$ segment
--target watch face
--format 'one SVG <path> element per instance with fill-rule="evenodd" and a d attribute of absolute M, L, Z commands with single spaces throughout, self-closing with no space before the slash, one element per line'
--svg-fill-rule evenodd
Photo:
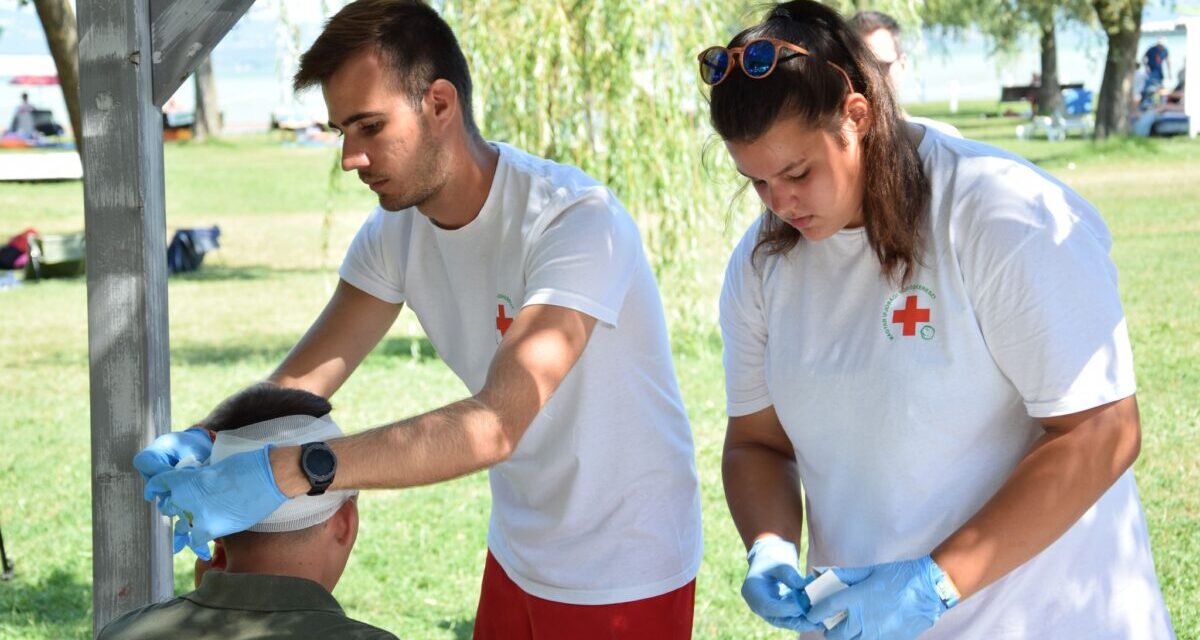
<path fill-rule="evenodd" d="M 331 476 L 334 472 L 336 467 L 333 453 L 326 447 L 313 447 L 305 450 L 303 464 L 305 470 L 316 479 L 320 480 Z"/>

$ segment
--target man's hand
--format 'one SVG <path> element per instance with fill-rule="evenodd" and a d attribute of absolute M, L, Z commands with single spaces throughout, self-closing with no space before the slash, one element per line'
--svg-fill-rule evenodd
<path fill-rule="evenodd" d="M 748 554 L 749 568 L 741 590 L 742 595 L 752 611 L 774 626 L 797 631 L 810 631 L 822 628 L 819 623 L 815 624 L 804 618 L 809 609 L 809 600 L 804 588 L 808 581 L 798 570 L 798 555 L 794 544 L 776 536 L 765 536 L 755 542 Z"/>
<path fill-rule="evenodd" d="M 212 465 L 166 471 L 156 475 L 146 484 L 147 500 L 158 498 L 158 509 L 166 516 L 179 518 L 174 529 L 174 552 L 178 553 L 185 546 L 190 546 L 199 558 L 209 559 L 208 542 L 218 537 L 243 531 L 267 517 L 286 501 L 286 497 L 279 491 L 271 471 L 268 454 L 269 446 L 258 450 L 235 454 Z"/>
<path fill-rule="evenodd" d="M 181 461 L 189 457 L 202 464 L 208 460 L 212 450 L 212 440 L 207 431 L 197 426 L 181 432 L 171 432 L 160 436 L 133 458 L 133 464 L 146 482 L 160 473 L 174 469 Z M 144 497 L 149 501 L 154 499 L 148 489 Z"/>
<path fill-rule="evenodd" d="M 807 620 L 816 624 L 843 611 L 847 613 L 846 619 L 825 633 L 828 640 L 847 640 L 853 638 L 884 638 L 900 640 L 914 638 L 932 626 L 943 613 L 957 602 L 957 592 L 952 593 L 948 605 L 939 594 L 938 584 L 948 584 L 948 578 L 929 555 L 919 559 L 849 569 L 833 568 L 839 580 L 851 586 L 818 602 L 807 613 Z"/>

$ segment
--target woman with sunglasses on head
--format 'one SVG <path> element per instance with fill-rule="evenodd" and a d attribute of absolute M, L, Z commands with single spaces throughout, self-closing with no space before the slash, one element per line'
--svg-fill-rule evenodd
<path fill-rule="evenodd" d="M 777 626 L 839 638 L 935 638 L 1168 638 L 1174 635 L 1155 574 L 1145 520 L 1130 467 L 1139 452 L 1140 436 L 1131 353 L 1105 226 L 1097 210 L 1065 185 L 1012 154 L 904 122 L 891 91 L 864 45 L 833 10 L 804 0 L 777 5 L 763 22 L 700 54 L 701 79 L 711 87 L 711 120 L 736 165 L 767 206 L 731 256 L 721 300 L 729 420 L 723 464 L 726 497 L 739 532 L 751 551 L 742 594 L 754 612 Z M 847 588 L 812 605 L 796 558 L 806 512 L 810 567 L 832 566 Z"/>

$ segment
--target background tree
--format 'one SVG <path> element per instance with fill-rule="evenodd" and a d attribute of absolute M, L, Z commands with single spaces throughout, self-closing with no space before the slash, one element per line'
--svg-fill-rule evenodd
<path fill-rule="evenodd" d="M 78 148 L 82 151 L 82 132 L 79 87 L 78 40 L 75 15 L 69 0 L 32 0 L 42 24 L 49 48 L 57 70 L 60 84 L 66 104 L 74 137 Z"/>
<path fill-rule="evenodd" d="M 871 10 L 886 13 L 899 22 L 906 31 L 915 34 L 922 23 L 921 7 L 925 3 L 915 0 L 820 0 L 825 4 L 838 10 L 845 18 L 849 18 L 857 11 Z"/>
<path fill-rule="evenodd" d="M 726 0 L 554 0 L 534 2 L 478 2 L 474 0 L 445 0 L 441 11 L 462 42 L 474 77 L 474 114 L 484 136 L 580 168 L 612 188 L 637 221 L 671 315 L 693 316 L 695 323 L 672 317 L 672 326 L 708 326 L 698 319 L 712 317 L 721 280 L 699 275 L 720 271 L 699 268 L 706 248 L 727 245 L 729 230 L 744 228 L 742 220 L 727 224 L 738 183 L 708 125 L 707 94 L 698 79 L 696 54 L 708 45 L 727 42 L 735 32 L 759 18 L 763 9 L 749 9 L 750 2 L 730 3 Z M 747 202 L 739 202 L 739 214 L 753 210 Z"/>
<path fill-rule="evenodd" d="M 194 140 L 202 141 L 209 137 L 220 137 L 222 126 L 215 76 L 213 72 L 211 54 L 196 68 L 194 75 L 195 99 L 194 124 Z"/>
<path fill-rule="evenodd" d="M 925 24 L 960 31 L 974 26 L 993 42 L 997 51 L 1015 51 L 1025 38 L 1032 35 L 1038 38 L 1040 54 L 1040 83 L 1037 96 L 1038 113 L 1044 115 L 1051 115 L 1062 106 L 1061 87 L 1058 76 L 1057 53 L 1057 32 L 1062 25 L 1072 22 L 1091 24 L 1093 20 L 1093 10 L 1088 0 L 929 0 L 920 11 Z"/>
<path fill-rule="evenodd" d="M 1103 139 L 1115 133 L 1126 133 L 1130 130 L 1129 109 L 1131 104 L 1132 78 L 1138 54 L 1142 15 L 1146 0 L 1093 0 L 1092 4 L 1101 25 L 1107 35 L 1108 46 L 1102 83 L 1098 103 L 1094 138 Z"/>

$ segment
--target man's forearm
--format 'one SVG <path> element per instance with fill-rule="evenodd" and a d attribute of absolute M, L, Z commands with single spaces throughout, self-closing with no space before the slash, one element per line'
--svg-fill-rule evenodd
<path fill-rule="evenodd" d="M 486 468 L 507 459 L 516 445 L 506 433 L 499 414 L 476 398 L 468 398 L 427 413 L 351 436 L 328 442 L 338 459 L 338 471 L 331 489 L 399 488 L 440 482 Z M 271 450 L 272 471 L 281 491 L 290 498 L 309 491 L 308 481 L 300 470 L 298 446 Z"/>
<path fill-rule="evenodd" d="M 588 341 L 597 320 L 578 311 L 551 305 L 531 305 L 521 310 L 493 359 L 486 383 L 477 395 L 400 422 L 329 443 L 339 463 L 332 489 L 400 488 L 443 481 L 492 466 L 508 458 L 524 433 L 578 359 Z M 310 488 L 299 467 L 299 447 L 271 451 L 271 466 L 280 490 L 289 497 L 305 493 Z M 333 358 L 321 357 L 316 361 L 327 361 Z"/>

